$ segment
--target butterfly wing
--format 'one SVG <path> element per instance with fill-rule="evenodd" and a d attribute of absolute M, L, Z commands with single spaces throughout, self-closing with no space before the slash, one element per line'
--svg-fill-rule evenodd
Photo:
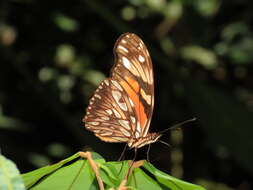
<path fill-rule="evenodd" d="M 145 137 L 147 135 L 153 110 L 154 100 L 154 95 L 153 74 L 152 63 L 146 47 L 142 41 L 136 34 L 126 33 L 121 36 L 117 41 L 114 48 L 115 58 L 115 64 L 111 72 L 111 77 L 105 80 L 101 83 L 90 101 L 87 109 L 87 113 L 83 121 L 85 122 L 85 127 L 89 130 L 94 132 L 96 136 L 105 141 L 110 142 L 129 142 L 129 140 L 133 138 L 137 139 L 141 137 Z"/>
<path fill-rule="evenodd" d="M 145 137 L 148 132 L 153 111 L 154 103 L 154 94 L 153 71 L 152 62 L 147 48 L 141 39 L 137 35 L 130 33 L 126 33 L 121 36 L 117 41 L 114 48 L 115 56 L 115 64 L 111 72 L 112 77 L 118 81 L 128 95 L 128 97 L 132 100 L 134 109 L 135 116 L 137 120 L 136 125 L 133 129 L 135 132 L 135 137 L 137 138 L 140 136 Z"/>
<path fill-rule="evenodd" d="M 118 82 L 112 79 L 113 78 L 108 78 L 101 82 L 101 83 L 93 96 L 90 100 L 89 105 L 87 109 L 86 116 L 84 117 L 85 127 L 89 130 L 95 133 L 96 136 L 105 141 L 110 142 L 127 142 L 132 135 L 132 130 L 131 125 L 129 119 L 130 119 L 128 113 L 131 112 L 131 107 L 129 111 L 124 100 L 126 95 L 123 93 L 123 89 L 119 86 Z"/>

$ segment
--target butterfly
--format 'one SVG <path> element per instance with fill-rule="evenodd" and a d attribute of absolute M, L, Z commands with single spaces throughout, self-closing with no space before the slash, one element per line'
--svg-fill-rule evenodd
<path fill-rule="evenodd" d="M 83 119 L 86 129 L 93 132 L 97 137 L 106 142 L 119 143 L 126 143 L 131 148 L 137 149 L 157 141 L 161 135 L 160 133 L 150 133 L 149 131 L 154 105 L 154 89 L 153 68 L 151 59 L 147 48 L 139 36 L 132 33 L 125 33 L 119 37 L 115 44 L 114 48 L 115 62 L 112 68 L 110 76 L 101 82 L 90 101 L 86 111 L 86 115 Z"/>

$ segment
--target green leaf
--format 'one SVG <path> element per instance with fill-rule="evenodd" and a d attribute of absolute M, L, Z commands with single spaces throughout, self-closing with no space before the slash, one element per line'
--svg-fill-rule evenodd
<path fill-rule="evenodd" d="M 87 160 L 82 159 L 78 152 L 72 156 L 53 165 L 44 167 L 22 175 L 25 183 L 26 188 L 31 189 L 65 189 L 69 187 L 76 189 L 76 190 L 81 189 L 85 186 L 91 186 L 94 179 L 94 175 L 89 165 Z M 99 163 L 103 163 L 105 162 L 100 155 L 96 153 L 92 153 L 93 159 Z"/>
<path fill-rule="evenodd" d="M 182 189 L 187 190 L 205 190 L 203 187 L 193 184 L 186 182 L 171 176 L 157 169 L 151 164 L 145 161 L 144 166 L 144 168 L 148 170 L 149 172 L 153 174 L 159 183 L 163 184 L 163 185 L 172 189 L 178 190 Z"/>
<path fill-rule="evenodd" d="M 25 190 L 25 187 L 19 172 L 15 164 L 11 161 L 5 158 L 4 156 L 0 155 L 0 189 L 3 190 Z"/>
<path fill-rule="evenodd" d="M 104 182 L 111 187 L 117 187 L 119 186 L 121 182 L 124 178 L 128 171 L 129 167 L 128 161 L 125 161 L 121 162 L 107 162 L 103 165 L 107 165 L 105 166 L 101 166 L 101 177 Z M 113 186 L 110 185 L 108 181 L 109 179 L 113 185 Z M 106 167 L 106 171 L 105 169 Z"/>
<path fill-rule="evenodd" d="M 56 164 L 49 166 L 44 167 L 33 171 L 22 175 L 26 188 L 28 188 L 35 184 L 38 181 L 43 177 L 48 174 L 49 174 L 58 169 L 65 164 L 79 157 L 79 153 L 77 153 L 72 156 Z"/>
<path fill-rule="evenodd" d="M 140 168 L 136 168 L 133 173 L 130 177 L 129 181 L 129 185 L 136 188 L 140 190 L 153 189 L 158 190 L 162 190 L 163 188 L 154 180 L 142 170 Z"/>
<path fill-rule="evenodd" d="M 57 170 L 33 187 L 32 186 L 31 190 L 37 190 L 42 189 L 46 190 L 57 189 L 76 189 L 74 190 L 88 189 L 93 185 L 93 181 L 95 178 L 95 176 L 91 171 L 90 165 L 89 165 L 87 160 L 80 159 L 78 160 L 72 164 L 68 165 Z"/>
<path fill-rule="evenodd" d="M 36 190 L 42 189 L 44 190 L 57 189 L 69 189 L 73 190 L 94 189 L 99 189 L 97 179 L 89 163 L 89 161 L 79 156 L 79 153 L 78 153 L 56 164 L 39 169 L 22 176 L 25 180 L 27 189 Z M 179 186 L 187 190 L 200 190 L 204 189 L 198 186 L 179 180 L 168 175 L 154 168 L 151 164 L 145 163 L 144 167 L 146 170 L 139 168 L 134 169 L 133 174 L 129 178 L 128 182 L 127 187 L 131 189 L 137 189 L 141 190 L 148 189 L 160 190 L 165 188 L 174 190 L 178 185 Z M 95 153 L 92 153 L 93 159 L 99 167 L 100 170 L 99 173 L 102 180 L 106 189 L 112 188 L 116 189 L 120 185 L 122 181 L 125 177 L 128 172 L 129 168 L 129 161 L 117 162 L 107 162 L 99 155 Z M 150 173 L 155 176 L 156 180 L 153 179 Z M 177 186 L 175 186 L 176 182 Z"/>

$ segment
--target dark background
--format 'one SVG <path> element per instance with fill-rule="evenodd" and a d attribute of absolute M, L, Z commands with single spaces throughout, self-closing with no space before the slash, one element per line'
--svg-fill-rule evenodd
<path fill-rule="evenodd" d="M 146 44 L 152 56 L 155 76 L 155 106 L 150 131 L 160 131 L 174 124 L 196 116 L 198 121 L 185 125 L 182 130 L 169 131 L 162 137 L 163 141 L 172 144 L 172 149 L 160 143 L 151 146 L 150 161 L 158 168 L 176 177 L 202 185 L 208 189 L 223 190 L 237 189 L 244 190 L 252 189 L 253 183 L 253 90 L 252 70 L 253 50 L 253 35 L 252 31 L 253 11 L 250 1 L 242 0 L 219 1 L 215 0 L 186 0 L 176 1 L 154 0 L 104 1 L 95 0 L 51 1 L 14 0 L 0 2 L 0 141 L 1 153 L 15 162 L 22 173 L 59 161 L 80 150 L 93 150 L 99 153 L 109 161 L 118 159 L 125 144 L 114 144 L 102 142 L 83 127 L 82 121 L 88 101 L 101 80 L 108 76 L 113 63 L 113 47 L 117 38 L 124 32 L 133 32 L 139 35 Z M 143 148 L 138 153 L 138 159 L 145 159 L 147 148 Z M 125 160 L 133 158 L 133 152 L 127 151 Z"/>

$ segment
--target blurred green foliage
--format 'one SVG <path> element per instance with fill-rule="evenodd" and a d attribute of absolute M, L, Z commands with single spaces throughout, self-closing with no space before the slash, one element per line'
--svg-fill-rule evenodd
<path fill-rule="evenodd" d="M 81 121 L 89 100 L 100 81 L 107 77 L 113 64 L 113 46 L 119 35 L 125 32 L 133 32 L 139 35 L 147 45 L 153 60 L 155 79 L 155 108 L 150 130 L 159 131 L 169 127 L 169 125 L 195 116 L 199 120 L 182 129 L 179 142 L 173 139 L 174 134 L 164 135 L 163 140 L 172 143 L 171 152 L 160 144 L 152 145 L 150 158 L 152 163 L 165 171 L 170 171 L 177 176 L 193 182 L 199 182 L 208 189 L 224 190 L 229 189 L 252 189 L 253 169 L 251 162 L 253 155 L 253 142 L 251 138 L 253 122 L 253 83 L 252 79 L 253 41 L 252 23 L 253 17 L 250 1 L 187 0 L 138 0 L 116 1 L 81 0 L 71 1 L 37 1 L 21 0 L 17 1 L 1 1 L 0 6 L 0 146 L 3 153 L 16 162 L 23 173 L 43 165 L 54 162 L 82 149 L 94 149 L 110 161 L 118 158 L 123 145 L 104 143 L 83 128 Z M 146 149 L 139 151 L 139 159 L 145 159 Z M 125 158 L 132 159 L 132 153 L 128 150 Z"/>
<path fill-rule="evenodd" d="M 21 177 L 19 171 L 16 166 L 13 162 L 7 159 L 2 155 L 0 153 L 0 189 L 3 190 L 25 190 L 25 186 Z"/>

